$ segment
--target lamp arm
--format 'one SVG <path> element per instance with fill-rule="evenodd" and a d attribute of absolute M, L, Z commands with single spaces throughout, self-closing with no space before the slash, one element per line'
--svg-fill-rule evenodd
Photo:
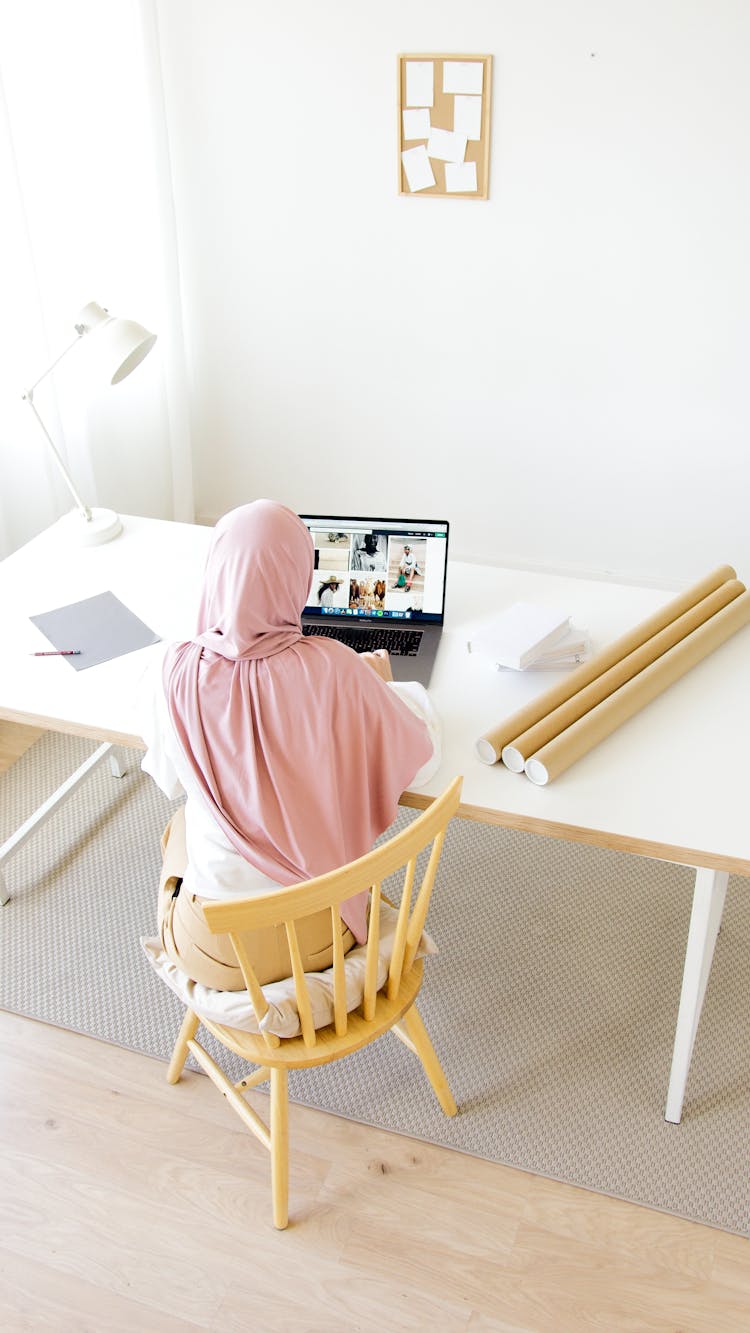
<path fill-rule="evenodd" d="M 83 335 L 83 331 L 82 327 L 76 326 L 78 335 L 74 341 L 67 346 L 46 370 L 39 377 L 30 388 L 25 391 L 22 396 L 30 402 L 32 401 L 33 392 L 38 386 L 57 366 L 64 358 L 80 341 Z"/>
<path fill-rule="evenodd" d="M 36 408 L 33 398 L 33 390 L 36 386 L 35 384 L 31 389 L 26 391 L 23 396 L 28 403 L 38 423 L 46 438 L 63 479 L 73 496 L 79 509 L 87 522 L 92 522 L 91 509 L 86 505 L 76 490 L 63 461 L 43 421 Z"/>
<path fill-rule="evenodd" d="M 76 490 L 59 452 L 46 427 L 34 403 L 34 392 L 38 386 L 58 365 L 80 341 L 84 332 L 83 328 L 76 325 L 77 335 L 76 339 L 66 347 L 52 363 L 22 395 L 23 399 L 28 403 L 37 421 L 45 436 L 61 475 L 86 521 L 91 523 L 92 515 L 90 507 L 86 505 Z"/>

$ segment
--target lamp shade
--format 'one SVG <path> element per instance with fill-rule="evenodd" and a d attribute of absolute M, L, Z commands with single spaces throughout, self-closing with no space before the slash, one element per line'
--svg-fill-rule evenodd
<path fill-rule="evenodd" d="M 75 326 L 79 335 L 91 334 L 90 353 L 95 362 L 98 372 L 113 385 L 127 377 L 142 361 L 154 345 L 157 336 L 133 320 L 117 318 L 110 315 L 107 310 L 96 303 L 91 301 L 80 313 Z"/>

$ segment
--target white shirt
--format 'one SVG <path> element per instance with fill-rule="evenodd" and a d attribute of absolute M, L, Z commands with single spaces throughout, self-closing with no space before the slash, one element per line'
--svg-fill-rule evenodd
<path fill-rule="evenodd" d="M 141 766 L 154 780 L 168 799 L 175 799 L 186 793 L 185 816 L 188 863 L 183 882 L 185 891 L 213 900 L 248 897 L 263 894 L 280 886 L 249 863 L 232 845 L 211 812 L 177 738 L 169 713 L 162 683 L 162 655 L 158 655 L 144 674 L 139 695 L 141 733 L 148 747 Z M 421 786 L 430 779 L 439 766 L 441 757 L 441 727 L 426 690 L 418 682 L 390 682 L 389 686 L 426 725 L 433 747 L 433 754 L 415 776 L 410 786 Z"/>

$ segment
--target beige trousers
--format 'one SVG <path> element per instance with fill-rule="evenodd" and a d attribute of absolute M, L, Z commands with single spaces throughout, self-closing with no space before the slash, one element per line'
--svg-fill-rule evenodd
<path fill-rule="evenodd" d="M 184 810 L 181 806 L 168 824 L 162 838 L 163 867 L 159 886 L 158 924 L 163 948 L 170 959 L 196 982 L 215 989 L 228 991 L 245 990 L 245 983 L 229 935 L 213 935 L 206 924 L 201 897 L 181 891 L 175 898 L 175 890 L 187 867 Z M 281 926 L 243 933 L 242 939 L 261 985 L 290 976 L 292 969 L 285 928 Z M 297 933 L 305 971 L 322 971 L 332 965 L 333 953 L 330 910 L 325 909 L 297 923 Z M 346 954 L 357 942 L 342 921 L 342 937 Z"/>

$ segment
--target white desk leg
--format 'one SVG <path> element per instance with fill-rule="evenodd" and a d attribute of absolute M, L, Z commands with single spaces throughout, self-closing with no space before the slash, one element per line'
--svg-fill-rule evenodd
<path fill-rule="evenodd" d="M 680 1122 L 686 1085 L 693 1049 L 712 961 L 715 943 L 721 922 L 729 873 L 697 868 L 683 975 L 683 979 L 665 1114 L 665 1120 L 674 1123 Z"/>
<path fill-rule="evenodd" d="M 0 848 L 0 906 L 9 902 L 9 895 L 2 871 L 2 866 L 6 859 L 23 845 L 31 835 L 53 815 L 59 805 L 63 803 L 104 759 L 109 755 L 112 772 L 117 776 L 122 776 L 124 772 L 111 742 L 100 746 L 19 828 Z"/>

